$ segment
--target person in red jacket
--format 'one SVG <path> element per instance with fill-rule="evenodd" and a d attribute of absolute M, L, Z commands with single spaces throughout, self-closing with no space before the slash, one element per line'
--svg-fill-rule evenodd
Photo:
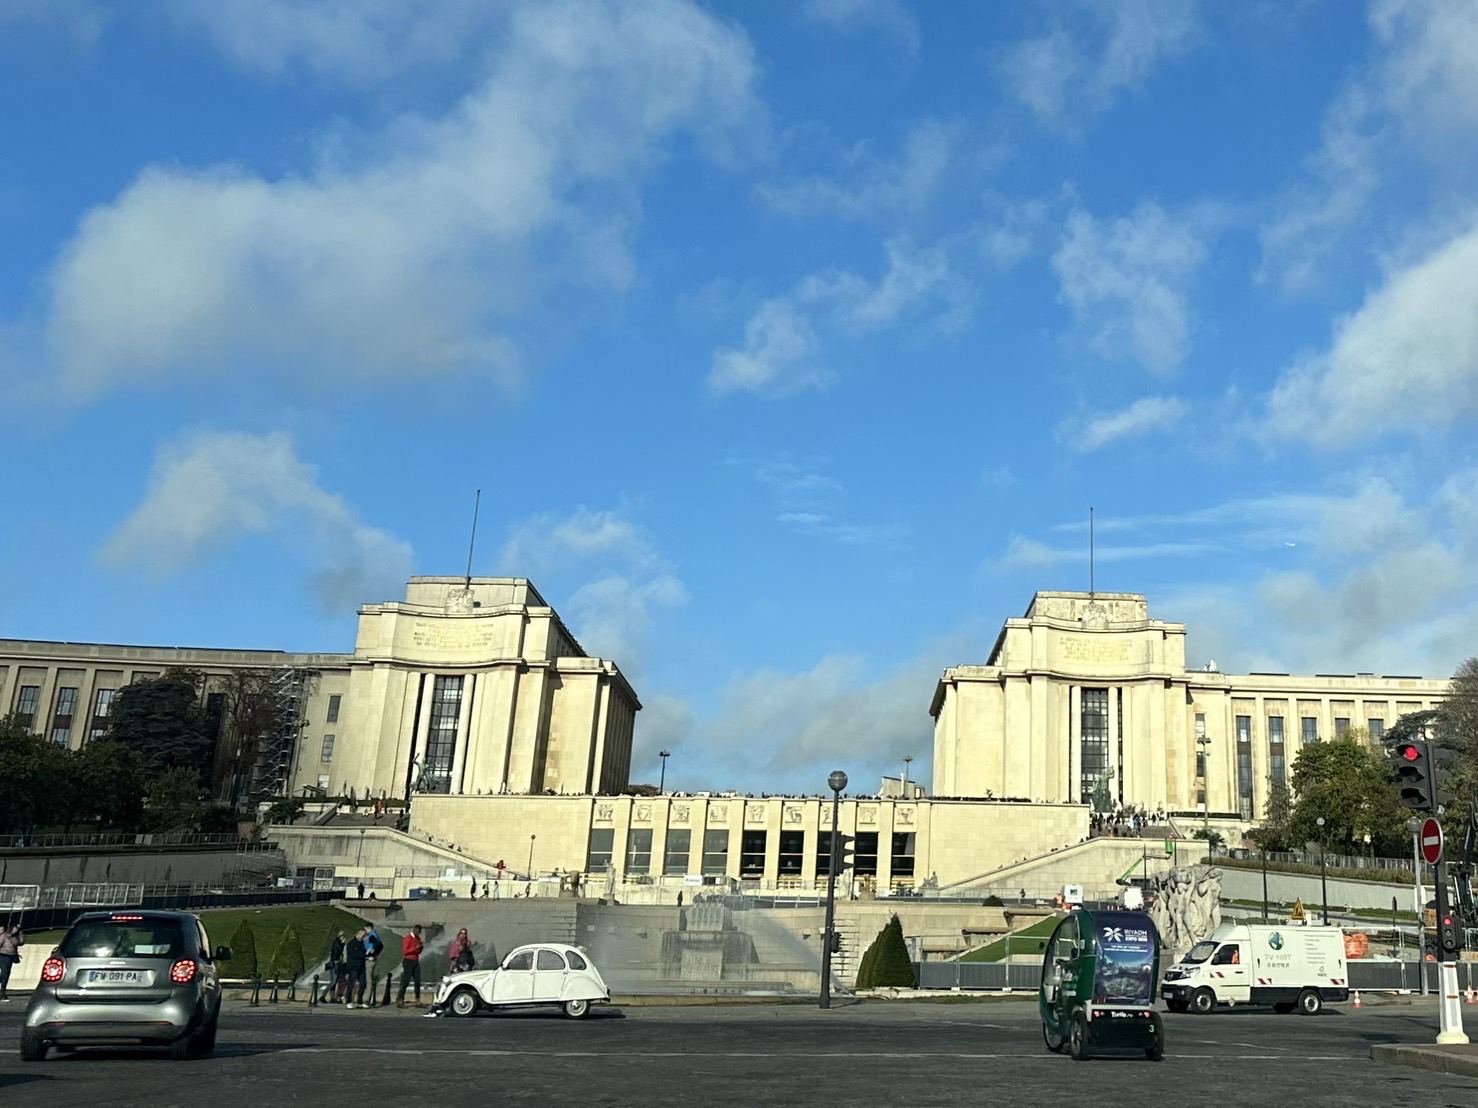
<path fill-rule="evenodd" d="M 402 972 L 397 1007 L 404 1008 L 408 984 L 414 979 L 414 993 L 416 1006 L 421 1007 L 421 983 L 420 960 L 424 945 L 421 926 L 417 923 L 402 940 Z"/>

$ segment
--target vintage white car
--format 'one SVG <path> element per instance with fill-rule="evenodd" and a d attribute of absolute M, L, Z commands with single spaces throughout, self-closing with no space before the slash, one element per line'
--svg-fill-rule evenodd
<path fill-rule="evenodd" d="M 547 1005 L 560 1006 L 567 1017 L 578 1019 L 587 1015 L 591 1003 L 609 1003 L 610 992 L 597 968 L 580 948 L 566 944 L 548 943 L 521 946 L 510 952 L 499 967 L 454 973 L 443 979 L 435 996 L 435 1004 L 448 1014 L 463 1017 L 472 1016 L 482 1009 Z"/>

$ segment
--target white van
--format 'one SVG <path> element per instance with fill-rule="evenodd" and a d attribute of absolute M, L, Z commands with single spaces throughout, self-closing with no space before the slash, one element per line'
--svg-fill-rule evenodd
<path fill-rule="evenodd" d="M 1165 971 L 1160 992 L 1171 1011 L 1210 1014 L 1218 1004 L 1269 1005 L 1282 1014 L 1296 1010 L 1307 1015 L 1318 1014 L 1325 1002 L 1345 1001 L 1349 994 L 1348 972 L 1342 931 L 1337 928 L 1321 926 L 1222 923 L 1207 940 L 1197 943 L 1182 960 Z"/>

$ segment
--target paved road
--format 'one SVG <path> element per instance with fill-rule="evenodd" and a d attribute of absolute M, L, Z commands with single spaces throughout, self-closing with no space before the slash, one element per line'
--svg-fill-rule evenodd
<path fill-rule="evenodd" d="M 224 1015 L 216 1057 L 183 1064 L 141 1051 L 99 1051 L 22 1064 L 15 1053 L 22 1005 L 0 1008 L 0 1103 L 7 1108 L 126 1105 L 266 1108 L 274 1103 L 470 1105 L 496 1101 L 544 1105 L 951 1105 L 1060 1103 L 1067 1095 L 1088 1094 L 1096 1108 L 1158 1104 L 1203 1104 L 1229 1108 L 1378 1105 L 1442 1108 L 1478 1106 L 1478 1081 L 1370 1062 L 1371 1043 L 1430 1041 L 1436 1021 L 1434 1006 L 1424 1002 L 1335 1011 L 1313 1018 L 1246 1011 L 1209 1016 L 1167 1015 L 1167 1059 L 1160 1065 L 1139 1060 L 1097 1060 L 1083 1064 L 1044 1051 L 1034 1005 L 1024 1001 L 961 1003 L 873 1001 L 827 1012 L 801 1006 L 645 1007 L 599 1011 L 581 1023 L 539 1013 L 427 1021 L 411 1011 L 249 1007 L 233 1002 Z"/>

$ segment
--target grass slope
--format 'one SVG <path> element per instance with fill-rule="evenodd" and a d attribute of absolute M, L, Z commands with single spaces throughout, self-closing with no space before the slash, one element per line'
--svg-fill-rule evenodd
<path fill-rule="evenodd" d="M 1040 921 L 1010 935 L 1009 942 L 1009 953 L 1013 955 L 1033 953 L 1039 955 L 1044 951 L 1046 943 L 1060 920 L 1054 916 Z M 972 950 L 960 956 L 959 960 L 965 962 L 994 962 L 1002 960 L 1007 954 L 1007 939 L 1003 937 L 990 943 Z"/>

